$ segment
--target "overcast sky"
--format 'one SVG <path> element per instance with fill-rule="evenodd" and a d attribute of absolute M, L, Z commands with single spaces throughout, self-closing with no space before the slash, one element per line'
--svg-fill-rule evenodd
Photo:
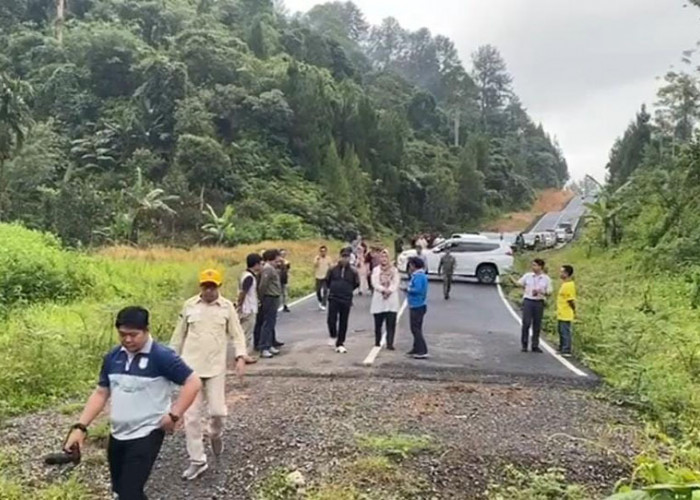
<path fill-rule="evenodd" d="M 379 24 L 384 17 L 393 16 L 406 28 L 413 30 L 425 26 L 435 34 L 444 34 L 453 39 L 468 70 L 470 66 L 470 54 L 480 45 L 488 43 L 498 46 L 514 79 L 515 89 L 534 120 L 542 122 L 547 130 L 558 139 L 567 159 L 572 177 L 577 180 L 588 173 L 603 181 L 608 153 L 616 137 L 621 134 L 642 103 L 653 105 L 659 78 L 674 65 L 679 66 L 682 51 L 693 48 L 700 37 L 700 9 L 690 6 L 683 0 L 354 0 L 372 24 Z M 291 11 L 304 11 L 321 2 L 314 0 L 283 0 Z"/>

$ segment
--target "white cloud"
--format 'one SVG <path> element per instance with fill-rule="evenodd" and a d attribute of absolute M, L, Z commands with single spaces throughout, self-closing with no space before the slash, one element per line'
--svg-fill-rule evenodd
<path fill-rule="evenodd" d="M 377 24 L 385 17 L 392 16 L 409 29 L 428 27 L 432 32 L 446 35 L 454 40 L 467 67 L 472 53 L 480 44 L 492 43 L 500 49 L 514 78 L 516 91 L 535 120 L 542 121 L 546 129 L 558 138 L 569 163 L 572 176 L 577 179 L 588 173 L 602 180 L 609 151 L 616 137 L 620 135 L 642 103 L 654 104 L 657 83 L 655 79 L 680 60 L 681 52 L 694 46 L 700 35 L 700 11 L 681 0 L 384 0 L 355 0 L 370 22 Z M 288 9 L 304 11 L 320 2 L 312 0 L 285 0 Z"/>

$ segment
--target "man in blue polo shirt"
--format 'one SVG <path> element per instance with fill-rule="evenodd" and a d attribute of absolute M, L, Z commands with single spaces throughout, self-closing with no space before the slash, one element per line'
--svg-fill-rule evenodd
<path fill-rule="evenodd" d="M 406 354 L 416 359 L 428 359 L 428 350 L 423 331 L 423 322 L 427 309 L 428 279 L 425 270 L 425 263 L 423 259 L 417 256 L 409 258 L 408 265 L 410 276 L 410 280 L 408 285 L 403 287 L 406 292 L 410 318 L 410 328 L 414 338 L 413 348 Z"/>
<path fill-rule="evenodd" d="M 104 358 L 97 388 L 89 398 L 83 411 L 64 445 L 64 450 L 69 451 L 75 443 L 82 449 L 89 425 L 101 412 L 111 398 L 111 433 L 107 449 L 112 488 L 120 500 L 147 500 L 144 488 L 161 447 L 165 433 L 172 433 L 185 412 L 192 403 L 201 388 L 201 381 L 185 363 L 170 349 L 154 341 L 149 334 L 149 312 L 141 307 L 128 307 L 118 313 L 116 323 L 121 345 L 110 351 Z M 182 386 L 177 400 L 171 405 L 173 383 Z"/>

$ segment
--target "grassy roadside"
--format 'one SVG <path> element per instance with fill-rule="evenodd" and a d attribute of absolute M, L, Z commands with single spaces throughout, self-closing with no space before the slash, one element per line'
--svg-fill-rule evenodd
<path fill-rule="evenodd" d="M 638 409 L 648 422 L 645 439 L 646 450 L 638 459 L 630 481 L 636 485 L 655 484 L 660 482 L 681 484 L 700 481 L 700 334 L 700 311 L 697 307 L 698 284 L 684 276 L 650 272 L 641 268 L 639 255 L 632 251 L 608 251 L 593 249 L 581 242 L 566 249 L 542 253 L 557 289 L 559 285 L 558 270 L 562 264 L 571 264 L 575 269 L 579 314 L 574 327 L 574 348 L 577 356 L 605 379 L 610 397 L 614 402 Z M 554 298 L 546 310 L 544 328 L 546 333 L 557 346 Z M 517 261 L 517 270 L 525 271 L 534 254 L 526 254 Z M 517 302 L 521 299 L 519 291 L 509 286 L 508 295 Z"/>

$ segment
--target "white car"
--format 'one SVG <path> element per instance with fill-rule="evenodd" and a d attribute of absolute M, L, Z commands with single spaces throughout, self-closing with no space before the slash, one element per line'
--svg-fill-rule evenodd
<path fill-rule="evenodd" d="M 452 238 L 429 250 L 424 251 L 428 274 L 438 274 L 440 260 L 448 247 L 456 260 L 455 276 L 476 277 L 481 283 L 492 284 L 496 282 L 498 275 L 512 270 L 514 258 L 509 244 L 496 240 L 491 240 L 481 235 L 465 235 L 465 237 L 457 238 Z M 408 259 L 417 255 L 416 250 L 407 250 L 400 254 L 397 260 L 399 270 L 408 272 Z"/>

